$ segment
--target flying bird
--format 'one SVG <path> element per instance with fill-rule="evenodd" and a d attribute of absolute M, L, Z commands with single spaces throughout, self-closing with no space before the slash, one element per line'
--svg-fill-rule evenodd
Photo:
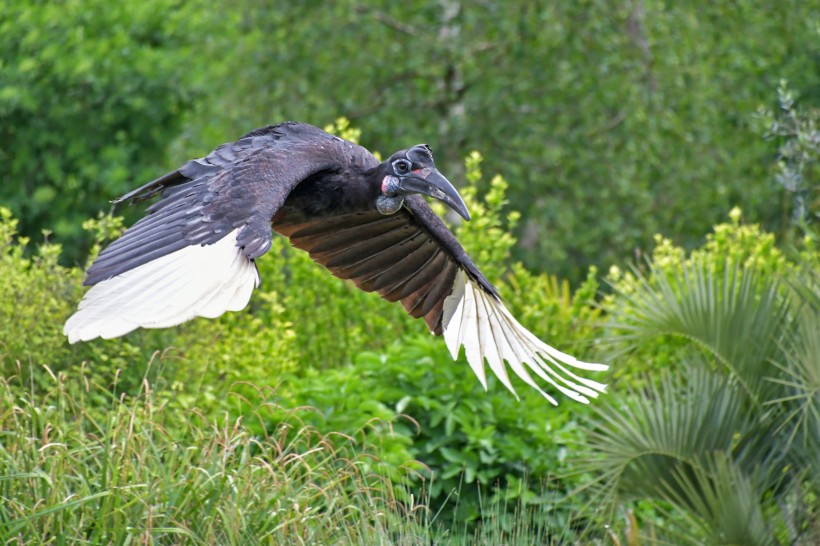
<path fill-rule="evenodd" d="M 70 343 L 121 336 L 138 328 L 166 328 L 197 317 L 213 318 L 245 308 L 261 279 L 254 261 L 269 250 L 276 231 L 336 276 L 392 302 L 399 301 L 411 316 L 424 319 L 431 333 L 442 335 L 455 360 L 463 345 L 468 363 L 486 390 L 485 359 L 493 373 L 515 395 L 504 360 L 518 377 L 556 405 L 556 399 L 544 392 L 529 372 L 571 398 L 584 403 L 606 389 L 603 384 L 576 375 L 570 368 L 600 371 L 608 366 L 582 362 L 544 343 L 517 322 L 504 305 L 495 289 L 421 195 L 440 200 L 468 221 L 471 215 L 454 186 L 436 169 L 430 147 L 422 144 L 397 152 L 382 162 L 362 147 L 307 124 L 288 122 L 257 129 L 113 201 L 137 203 L 160 194 L 161 199 L 148 207 L 145 216 L 102 251 L 87 272 L 84 284 L 91 287 L 63 328 Z"/>

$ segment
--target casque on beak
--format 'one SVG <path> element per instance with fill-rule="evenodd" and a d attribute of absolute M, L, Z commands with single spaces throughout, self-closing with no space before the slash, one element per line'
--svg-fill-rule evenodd
<path fill-rule="evenodd" d="M 413 171 L 411 174 L 400 179 L 399 187 L 403 192 L 410 193 L 420 193 L 437 199 L 443 202 L 455 211 L 466 220 L 470 221 L 470 215 L 465 203 L 453 185 L 435 168 L 424 168 Z"/>

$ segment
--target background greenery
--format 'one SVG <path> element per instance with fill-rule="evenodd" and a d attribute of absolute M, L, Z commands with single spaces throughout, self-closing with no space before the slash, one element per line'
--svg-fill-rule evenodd
<path fill-rule="evenodd" d="M 819 67 L 817 9 L 810 2 L 540 2 L 273 3 L 245 0 L 217 10 L 201 1 L 155 0 L 115 5 L 94 0 L 0 3 L 0 400 L 0 536 L 4 542 L 178 543 L 587 544 L 813 544 L 820 541 L 820 258 L 816 249 Z M 462 359 L 452 363 L 442 342 L 396 307 L 333 278 L 281 239 L 260 263 L 264 282 L 247 311 L 167 330 L 135 332 L 121 339 L 68 346 L 60 330 L 79 299 L 84 267 L 140 210 L 124 209 L 125 219 L 107 215 L 109 199 L 257 126 L 291 118 L 326 126 L 344 115 L 334 130 L 385 154 L 422 140 L 433 145 L 440 168 L 461 188 L 474 219 L 453 229 L 523 323 L 551 344 L 583 358 L 612 363 L 609 394 L 587 407 L 565 401 L 555 409 L 521 384 L 519 402 L 492 380 L 485 394 Z"/>
<path fill-rule="evenodd" d="M 783 235 L 790 222 L 790 206 L 770 177 L 776 145 L 761 139 L 754 114 L 761 105 L 774 108 L 777 82 L 786 78 L 805 109 L 820 106 L 820 58 L 816 25 L 820 9 L 813 2 L 750 0 L 722 3 L 699 1 L 672 4 L 645 0 L 560 2 L 461 2 L 457 0 L 394 2 L 279 2 L 243 0 L 216 9 L 200 0 L 155 0 L 111 6 L 99 0 L 68 0 L 48 3 L 4 2 L 0 8 L 0 196 L 20 219 L 22 232 L 32 237 L 47 227 L 75 264 L 88 244 L 78 225 L 119 194 L 256 127 L 292 118 L 322 126 L 343 115 L 363 131 L 363 145 L 387 154 L 422 140 L 432 145 L 442 170 L 460 186 L 464 183 L 462 158 L 473 149 L 485 153 L 488 169 L 515 181 L 508 194 L 512 208 L 523 214 L 515 256 L 535 271 L 549 271 L 578 283 L 591 263 L 603 268 L 649 248 L 653 234 L 662 231 L 690 249 L 736 204 L 771 231 Z"/>

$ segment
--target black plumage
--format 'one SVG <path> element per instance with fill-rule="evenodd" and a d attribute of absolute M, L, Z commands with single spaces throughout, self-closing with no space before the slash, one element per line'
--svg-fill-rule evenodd
<path fill-rule="evenodd" d="M 558 362 L 586 369 L 603 369 L 600 365 L 584 364 L 545 345 L 520 326 L 502 305 L 497 291 L 471 260 L 453 235 L 419 193 L 439 199 L 468 219 L 470 214 L 454 187 L 436 170 L 430 148 L 423 144 L 396 153 L 382 163 L 362 147 L 305 124 L 290 122 L 258 129 L 115 200 L 136 203 L 161 194 L 161 199 L 147 208 L 146 215 L 100 253 L 88 272 L 85 284 L 93 287 L 64 328 L 71 341 L 117 336 L 139 327 L 165 327 L 198 316 L 214 316 L 244 307 L 259 279 L 253 261 L 270 249 L 274 231 L 285 236 L 333 274 L 390 301 L 400 301 L 410 315 L 424 319 L 431 332 L 445 336 L 454 358 L 464 344 L 471 365 L 483 382 L 483 359 L 510 389 L 503 361 L 509 362 L 518 376 L 536 387 L 522 367 L 522 363 L 553 384 L 553 375 L 565 385 L 558 389 L 582 401 L 602 390 L 603 385 L 576 377 Z M 550 363 L 555 363 L 564 374 L 556 374 Z"/>

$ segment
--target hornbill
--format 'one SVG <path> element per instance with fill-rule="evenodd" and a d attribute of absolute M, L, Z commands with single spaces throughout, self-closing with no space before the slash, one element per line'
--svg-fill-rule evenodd
<path fill-rule="evenodd" d="M 146 215 L 100 253 L 87 272 L 84 284 L 91 287 L 63 328 L 70 342 L 119 337 L 137 328 L 167 328 L 198 316 L 212 318 L 245 308 L 260 278 L 254 261 L 270 249 L 274 231 L 289 238 L 292 245 L 303 250 L 337 277 L 350 280 L 360 289 L 377 293 L 387 301 L 400 301 L 410 316 L 423 317 L 432 334 L 443 335 L 454 360 L 463 345 L 470 366 L 486 390 L 484 359 L 501 382 L 515 394 L 504 364 L 505 359 L 516 375 L 556 405 L 557 401 L 538 386 L 526 369 L 571 398 L 583 402 L 603 391 L 606 385 L 578 376 L 567 367 L 603 371 L 607 366 L 582 362 L 545 344 L 518 323 L 501 302 L 498 292 L 469 258 L 463 248 L 421 195 L 436 197 L 469 221 L 467 206 L 451 183 L 436 169 L 430 148 L 423 144 L 399 151 L 382 163 L 364 148 L 303 123 L 288 122 L 257 129 L 113 201 L 137 203 L 161 193 L 161 199 L 147 208 Z"/>

